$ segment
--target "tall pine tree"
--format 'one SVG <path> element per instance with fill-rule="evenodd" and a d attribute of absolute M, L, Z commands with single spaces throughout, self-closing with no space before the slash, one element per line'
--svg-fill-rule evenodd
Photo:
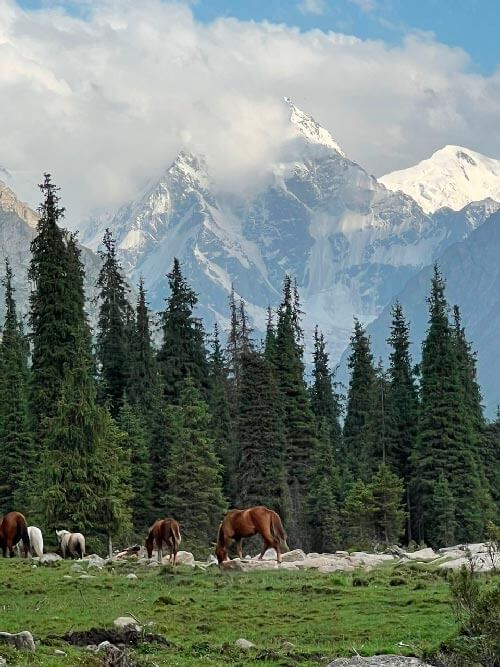
<path fill-rule="evenodd" d="M 443 546 L 433 542 L 433 528 L 436 513 L 434 488 L 440 475 L 447 479 L 454 500 L 457 525 L 457 539 L 470 542 L 481 538 L 484 525 L 483 513 L 484 499 L 477 462 L 474 435 L 471 428 L 461 380 L 462 369 L 457 367 L 457 359 L 453 333 L 448 317 L 448 307 L 445 297 L 445 282 L 437 266 L 435 265 L 429 300 L 429 326 L 422 350 L 421 379 L 421 405 L 418 438 L 415 459 L 415 482 L 418 504 L 415 517 L 418 539 L 430 541 L 434 546 Z"/>
<path fill-rule="evenodd" d="M 103 240 L 103 250 L 99 252 L 102 264 L 97 283 L 99 291 L 99 312 L 97 330 L 97 353 L 99 364 L 99 385 L 101 401 L 108 405 L 112 415 L 116 418 L 122 405 L 127 387 L 131 359 L 129 350 L 130 334 L 129 324 L 131 319 L 131 309 L 127 296 L 129 290 L 122 273 L 122 268 L 117 257 L 115 243 L 110 230 L 106 229 Z"/>
<path fill-rule="evenodd" d="M 307 513 L 307 490 L 310 461 L 316 449 L 316 425 L 304 379 L 303 351 L 301 341 L 302 336 L 300 328 L 300 308 L 296 291 L 289 276 L 284 281 L 282 302 L 279 309 L 276 336 L 276 349 L 274 363 L 276 377 L 280 391 L 284 414 L 285 434 L 285 466 L 291 501 L 291 511 L 288 530 L 291 543 L 307 548 L 309 544 Z"/>
<path fill-rule="evenodd" d="M 58 226 L 64 215 L 64 209 L 59 206 L 58 190 L 52 182 L 49 174 L 45 174 L 44 182 L 40 187 L 45 199 L 39 209 L 40 217 L 37 227 L 37 234 L 31 244 L 32 257 L 29 272 L 29 277 L 33 285 L 30 297 L 30 324 L 32 344 L 30 402 L 38 437 L 42 436 L 44 420 L 54 415 L 58 405 L 66 370 L 74 358 L 77 341 L 83 333 L 84 322 L 77 296 L 80 290 L 80 278 L 75 272 L 76 266 L 74 242 L 68 248 L 68 235 Z"/>
<path fill-rule="evenodd" d="M 372 453 L 368 445 L 374 440 L 371 430 L 373 423 L 373 414 L 377 406 L 376 394 L 378 386 L 369 339 L 361 323 L 356 318 L 350 344 L 351 350 L 348 362 L 350 373 L 350 378 L 347 397 L 347 407 L 343 435 L 345 454 L 349 469 L 354 479 L 362 477 L 365 481 L 369 479 L 373 466 Z"/>
<path fill-rule="evenodd" d="M 168 490 L 163 500 L 168 514 L 180 520 L 187 545 L 196 552 L 206 554 L 206 544 L 216 539 L 218 525 L 226 509 L 226 504 L 222 491 L 221 468 L 216 456 L 214 443 L 210 435 L 210 414 L 201 394 L 192 381 L 188 379 L 180 397 L 180 406 L 174 408 L 179 412 L 180 426 L 179 434 L 172 446 L 170 461 L 166 474 L 166 486 Z"/>
<path fill-rule="evenodd" d="M 5 290 L 5 317 L 0 348 L 0 459 L 2 463 L 0 467 L 0 516 L 13 509 L 25 507 L 25 495 L 29 474 L 34 463 L 32 449 L 33 441 L 30 420 L 28 400 L 28 345 L 17 314 L 12 281 L 13 277 L 10 263 L 6 259 L 6 273 L 3 282 Z"/>
<path fill-rule="evenodd" d="M 166 307 L 161 316 L 161 321 L 163 337 L 162 343 L 158 356 L 158 360 L 162 378 L 165 397 L 168 403 L 178 404 L 186 379 L 190 378 L 196 387 L 202 390 L 205 396 L 208 386 L 208 369 L 207 358 L 204 342 L 204 334 L 201 321 L 192 314 L 197 302 L 197 296 L 188 284 L 182 274 L 179 260 L 175 258 L 172 270 L 168 275 L 170 294 L 167 300 Z"/>

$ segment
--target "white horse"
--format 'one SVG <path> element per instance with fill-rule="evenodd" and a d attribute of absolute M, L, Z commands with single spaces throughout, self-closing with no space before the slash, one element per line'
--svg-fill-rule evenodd
<path fill-rule="evenodd" d="M 83 559 L 85 555 L 85 537 L 80 533 L 72 533 L 66 530 L 56 530 L 56 534 L 61 550 L 63 559 L 70 557 L 71 558 L 75 557 Z"/>
<path fill-rule="evenodd" d="M 29 526 L 27 529 L 30 542 L 30 552 L 32 556 L 36 556 L 41 557 L 43 554 L 43 536 L 41 531 L 38 527 L 34 526 Z M 16 550 L 19 556 L 20 555 L 24 547 L 22 539 L 20 540 L 16 546 Z"/>

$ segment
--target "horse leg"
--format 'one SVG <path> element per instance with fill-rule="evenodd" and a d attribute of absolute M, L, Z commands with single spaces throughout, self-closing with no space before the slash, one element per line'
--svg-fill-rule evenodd
<path fill-rule="evenodd" d="M 242 538 L 239 538 L 235 540 L 235 550 L 237 555 L 240 560 L 243 559 L 242 550 Z"/>
<path fill-rule="evenodd" d="M 276 540 L 274 539 L 270 530 L 265 529 L 261 531 L 261 536 L 264 542 L 262 551 L 259 556 L 259 560 L 262 560 L 265 553 L 269 548 L 273 547 L 277 549 L 277 544 Z"/>

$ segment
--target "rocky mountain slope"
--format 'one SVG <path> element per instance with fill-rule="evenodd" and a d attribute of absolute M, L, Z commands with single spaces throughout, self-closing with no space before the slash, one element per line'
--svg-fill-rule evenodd
<path fill-rule="evenodd" d="M 500 161 L 463 147 L 448 145 L 437 151 L 428 159 L 422 161 L 414 166 L 387 174 L 379 179 L 388 189 L 405 192 L 416 200 L 426 213 L 432 213 L 442 207 L 448 207 L 454 210 L 459 210 L 470 203 L 490 198 L 500 202 Z"/>
<path fill-rule="evenodd" d="M 498 353 L 498 333 L 500 329 L 500 263 L 498 259 L 500 244 L 500 211 L 497 211 L 465 239 L 448 247 L 439 258 L 438 263 L 447 283 L 446 293 L 449 304 L 459 304 L 467 336 L 473 343 L 473 348 L 478 351 L 478 373 L 488 414 L 492 417 L 500 400 L 500 357 Z M 428 321 L 426 298 L 428 294 L 433 266 L 428 266 L 412 277 L 395 297 L 400 301 L 411 324 L 411 337 L 414 342 L 413 355 L 415 360 L 420 359 L 420 341 L 424 338 Z M 387 359 L 388 351 L 386 340 L 390 322 L 390 304 L 368 328 L 375 356 Z M 346 354 L 341 365 L 345 379 Z"/>
<path fill-rule="evenodd" d="M 83 231 L 82 242 L 96 249 L 107 225 L 116 236 L 123 263 L 133 282 L 144 276 L 153 307 L 160 308 L 166 292 L 165 275 L 171 267 L 174 255 L 181 260 L 186 274 L 200 296 L 200 314 L 210 323 L 216 319 L 224 323 L 227 316 L 227 298 L 232 285 L 245 300 L 257 330 L 263 330 L 267 306 L 279 303 L 282 279 L 287 272 L 296 277 L 302 293 L 306 330 L 318 323 L 328 336 L 334 355 L 338 357 L 346 345 L 354 315 L 367 322 L 376 317 L 400 285 L 434 258 L 436 249 L 447 243 L 447 230 L 420 208 L 410 196 L 400 192 L 392 192 L 347 157 L 328 131 L 286 99 L 290 116 L 290 138 L 279 161 L 272 167 L 268 186 L 251 198 L 230 196 L 216 188 L 210 176 L 210 168 L 201 156 L 183 152 L 157 181 L 113 216 L 91 222 Z"/>

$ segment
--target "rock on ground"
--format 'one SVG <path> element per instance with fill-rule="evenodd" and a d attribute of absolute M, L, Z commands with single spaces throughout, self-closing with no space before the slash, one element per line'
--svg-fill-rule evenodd
<path fill-rule="evenodd" d="M 304 551 L 300 549 L 297 549 L 287 552 L 282 555 L 282 562 L 291 562 L 302 561 L 306 559 L 306 555 Z"/>
<path fill-rule="evenodd" d="M 357 656 L 349 658 L 338 658 L 329 663 L 326 667 L 432 667 L 429 665 L 419 660 L 418 658 L 393 655 L 378 655 L 380 656 L 365 657 Z"/>
<path fill-rule="evenodd" d="M 176 564 L 181 564 L 185 565 L 194 566 L 195 562 L 194 556 L 191 552 L 183 551 L 178 551 L 176 558 Z M 166 564 L 170 563 L 168 554 L 162 558 L 162 564 Z"/>
<path fill-rule="evenodd" d="M 82 562 L 87 562 L 88 569 L 94 568 L 101 569 L 105 566 L 106 560 L 98 555 L 96 554 L 92 554 L 83 559 L 82 558 Z"/>
<path fill-rule="evenodd" d="M 35 647 L 34 639 L 32 633 L 28 631 L 22 631 L 17 633 L 0 632 L 0 642 L 14 647 L 21 650 L 25 650 L 34 651 Z"/>
<path fill-rule="evenodd" d="M 114 620 L 113 623 L 116 628 L 124 630 L 133 630 L 137 632 L 141 632 L 142 628 L 135 618 L 129 616 L 122 616 L 124 617 L 119 617 Z"/>
<path fill-rule="evenodd" d="M 263 560 L 277 560 L 277 553 L 275 549 L 271 548 L 265 551 L 262 561 Z M 254 556 L 252 560 L 254 561 L 259 560 L 259 554 L 255 556 Z"/>
<path fill-rule="evenodd" d="M 136 580 L 138 579 L 137 575 L 133 573 L 130 573 L 126 575 L 126 578 L 129 580 Z"/>
<path fill-rule="evenodd" d="M 39 564 L 47 566 L 51 566 L 61 561 L 62 561 L 62 557 L 59 555 L 55 553 L 46 553 L 41 556 L 39 560 Z"/>
<path fill-rule="evenodd" d="M 250 641 L 243 638 L 240 638 L 235 641 L 235 646 L 243 650 L 248 650 L 255 647 L 255 644 L 254 644 Z"/>

